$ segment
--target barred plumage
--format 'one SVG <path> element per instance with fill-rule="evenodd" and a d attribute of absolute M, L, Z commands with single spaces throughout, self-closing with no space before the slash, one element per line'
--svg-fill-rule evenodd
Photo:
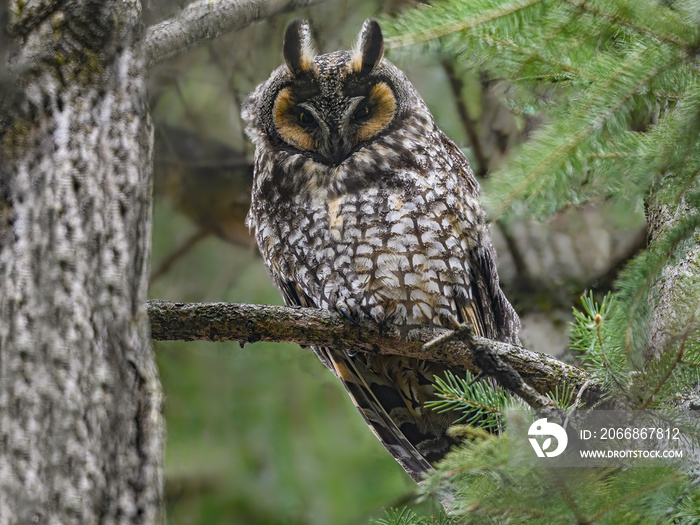
<path fill-rule="evenodd" d="M 349 317 L 412 327 L 423 325 L 449 327 L 469 320 L 484 337 L 518 343 L 519 319 L 500 289 L 490 238 L 478 197 L 479 188 L 465 156 L 438 128 L 426 106 L 404 74 L 384 58 L 381 31 L 376 21 L 365 22 L 354 49 L 316 56 L 308 24 L 297 19 L 287 30 L 284 46 L 285 63 L 254 91 L 242 109 L 248 132 L 256 147 L 255 176 L 248 223 L 274 280 L 289 305 L 301 305 L 339 311 Z M 348 353 L 315 347 L 316 355 L 340 378 L 365 420 L 389 451 L 416 480 L 450 449 L 452 441 L 445 433 L 454 416 L 429 411 L 423 404 L 433 397 L 433 377 L 444 372 L 441 367 L 414 359 Z"/>

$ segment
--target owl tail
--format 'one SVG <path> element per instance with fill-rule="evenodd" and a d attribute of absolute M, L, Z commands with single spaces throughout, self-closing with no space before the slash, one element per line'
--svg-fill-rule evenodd
<path fill-rule="evenodd" d="M 366 371 L 360 372 L 354 359 L 345 352 L 324 349 L 315 349 L 322 360 L 332 365 L 331 369 L 342 382 L 353 402 L 375 435 L 396 460 L 412 478 L 417 482 L 421 480 L 424 474 L 433 468 L 426 458 L 404 434 L 389 414 L 386 400 L 381 401 L 372 389 L 368 383 L 368 375 Z"/>

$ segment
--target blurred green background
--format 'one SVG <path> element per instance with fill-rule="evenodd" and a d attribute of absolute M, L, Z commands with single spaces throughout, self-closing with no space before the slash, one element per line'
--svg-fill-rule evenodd
<path fill-rule="evenodd" d="M 364 524 L 390 506 L 406 504 L 413 496 L 416 486 L 367 428 L 340 385 L 309 349 L 280 344 L 170 343 L 154 343 L 166 400 L 167 441 L 165 462 L 168 524 L 184 524 Z M 156 68 L 151 77 L 150 100 L 156 132 L 153 250 L 150 297 L 182 302 L 213 301 L 282 305 L 243 223 L 248 207 L 253 151 L 243 132 L 239 107 L 249 92 L 282 63 L 281 42 L 286 25 L 295 17 L 311 18 L 321 52 L 349 48 L 366 17 L 385 20 L 417 5 L 411 0 L 345 2 L 329 0 L 306 10 L 270 18 L 232 34 L 222 36 Z M 526 347 L 573 359 L 567 352 L 567 324 L 571 317 L 571 306 L 582 290 L 595 286 L 604 290 L 614 272 L 645 240 L 641 213 L 621 221 L 603 209 L 556 215 L 547 224 L 516 220 L 509 224 L 497 222 L 492 229 L 504 289 L 523 319 L 522 340 Z M 513 114 L 506 105 L 512 87 L 492 77 L 487 70 L 467 70 L 461 63 L 443 56 L 434 44 L 388 52 L 388 58 L 404 70 L 428 104 L 441 128 L 465 151 L 476 173 L 485 177 L 539 125 L 538 115 Z M 187 0 L 171 2 L 146 1 L 146 23 L 154 23 L 175 13 Z"/>

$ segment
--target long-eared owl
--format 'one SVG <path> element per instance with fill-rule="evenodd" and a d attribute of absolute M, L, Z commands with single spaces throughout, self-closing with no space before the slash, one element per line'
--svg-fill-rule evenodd
<path fill-rule="evenodd" d="M 492 245 L 478 197 L 479 188 L 464 154 L 437 126 L 429 110 L 405 75 L 383 57 L 383 38 L 378 22 L 366 20 L 352 50 L 317 55 L 308 23 L 297 19 L 287 28 L 283 46 L 285 63 L 254 91 L 242 108 L 248 134 L 256 146 L 254 181 L 248 223 L 267 266 L 286 303 L 337 311 L 352 319 L 369 319 L 381 325 L 389 323 L 409 328 L 422 325 L 451 328 L 464 321 L 470 321 L 481 336 L 517 344 L 519 319 L 500 289 Z M 417 481 L 454 444 L 445 432 L 455 416 L 429 410 L 424 403 L 434 397 L 433 378 L 445 372 L 442 367 L 416 359 L 313 348 L 320 360 L 340 379 L 370 428 L 407 472 Z"/>

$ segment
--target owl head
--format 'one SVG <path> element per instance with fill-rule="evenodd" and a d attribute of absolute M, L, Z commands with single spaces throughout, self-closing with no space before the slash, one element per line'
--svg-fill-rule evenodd
<path fill-rule="evenodd" d="M 330 167 L 338 166 L 381 136 L 398 127 L 410 109 L 424 104 L 402 72 L 383 58 L 384 45 L 380 25 L 372 19 L 365 22 L 352 49 L 318 55 L 308 22 L 297 19 L 287 27 L 283 45 L 284 64 L 274 71 L 269 79 L 258 87 L 243 107 L 243 116 L 248 125 L 247 131 L 257 146 L 264 146 L 272 150 L 302 155 Z"/>

